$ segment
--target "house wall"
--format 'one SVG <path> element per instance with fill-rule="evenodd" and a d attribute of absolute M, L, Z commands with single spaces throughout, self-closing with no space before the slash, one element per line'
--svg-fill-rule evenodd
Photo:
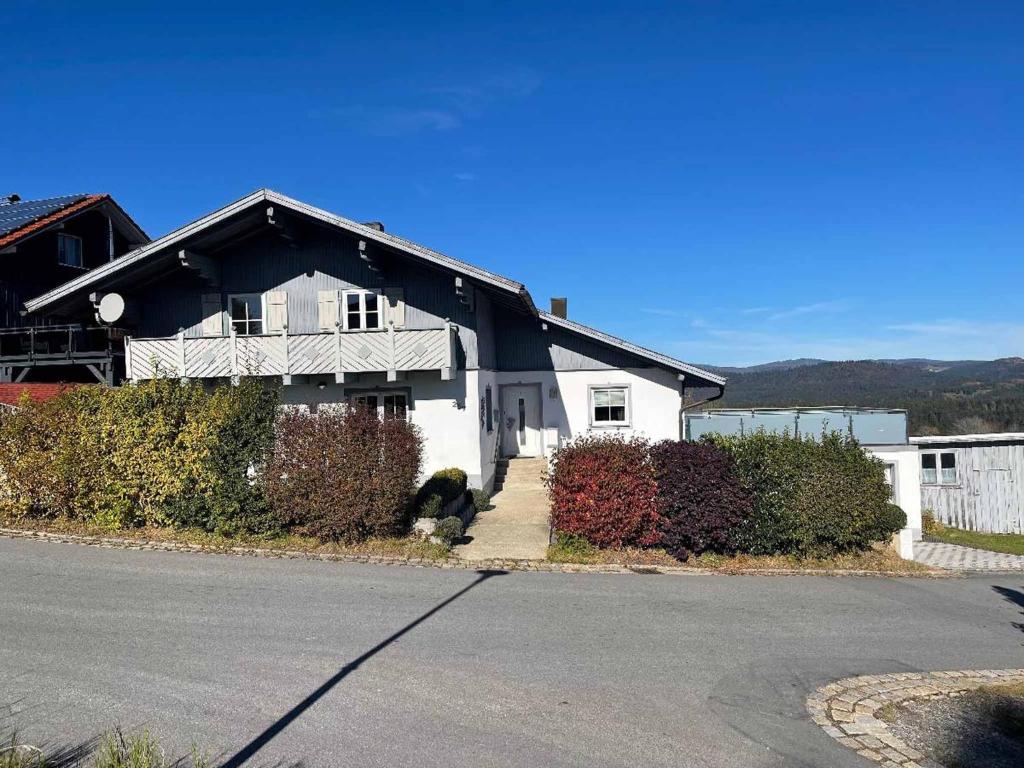
<path fill-rule="evenodd" d="M 937 520 L 943 524 L 963 529 L 995 533 L 1024 533 L 1024 444 L 1009 441 L 1005 443 L 957 444 L 919 444 L 919 456 L 951 452 L 956 456 L 957 480 L 956 485 L 920 484 L 922 507 L 933 511 Z"/>
<path fill-rule="evenodd" d="M 921 489 L 919 478 L 919 461 L 917 447 L 912 445 L 897 446 L 893 445 L 876 446 L 871 444 L 863 446 L 867 452 L 883 461 L 894 465 L 896 485 L 894 489 L 894 501 L 907 515 L 907 527 L 915 541 L 922 539 L 922 512 Z"/>
<path fill-rule="evenodd" d="M 545 431 L 544 448 L 546 456 L 557 445 L 580 434 L 618 432 L 628 436 L 643 436 L 653 440 L 680 439 L 680 410 L 682 404 L 679 381 L 674 373 L 655 368 L 632 368 L 616 370 L 589 370 L 559 371 L 545 370 L 496 372 L 498 385 L 541 384 L 542 425 Z M 592 427 L 590 423 L 590 386 L 624 385 L 629 387 L 630 423 L 629 427 Z"/>
<path fill-rule="evenodd" d="M 491 303 L 484 290 L 475 292 L 476 312 L 461 303 L 455 292 L 453 277 L 406 259 L 384 262 L 381 273 L 372 272 L 359 256 L 357 238 L 320 228 L 304 231 L 297 246 L 272 233 L 255 235 L 218 252 L 215 257 L 221 266 L 221 304 L 226 310 L 228 294 L 285 291 L 288 297 L 288 325 L 290 334 L 319 333 L 318 292 L 324 290 L 363 289 L 381 292 L 387 287 L 402 287 L 406 306 L 406 329 L 442 328 L 446 317 L 459 327 L 459 367 L 474 369 L 480 365 L 480 349 L 487 363 L 494 361 Z M 167 278 L 134 294 L 143 309 L 137 337 L 172 336 L 182 329 L 188 337 L 202 336 L 202 294 L 215 292 L 183 268 Z"/>

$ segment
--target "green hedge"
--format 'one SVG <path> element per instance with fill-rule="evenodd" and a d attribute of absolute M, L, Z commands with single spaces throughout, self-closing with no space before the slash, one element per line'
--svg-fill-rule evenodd
<path fill-rule="evenodd" d="M 905 524 L 891 510 L 883 463 L 878 459 L 867 455 L 854 438 L 834 432 L 814 439 L 759 432 L 741 437 L 711 436 L 709 440 L 732 455 L 735 460 L 737 473 L 754 495 L 754 512 L 734 532 L 734 544 L 738 551 L 767 555 L 780 553 L 804 556 L 824 556 L 866 548 L 874 541 L 886 539 Z"/>
<path fill-rule="evenodd" d="M 250 474 L 259 467 L 271 443 L 278 394 L 254 380 L 243 380 L 239 386 L 207 390 L 197 383 L 158 378 L 135 386 L 116 388 L 80 387 L 41 404 L 24 401 L 17 409 L 0 414 L 0 504 L 6 513 L 21 516 L 68 517 L 113 528 L 146 525 L 196 526 L 224 533 L 245 531 L 262 532 L 272 526 L 263 497 Z"/>
<path fill-rule="evenodd" d="M 416 503 L 417 517 L 424 518 L 436 518 L 440 516 L 445 506 L 452 501 L 463 496 L 466 492 L 468 480 L 467 475 L 463 470 L 456 468 L 446 468 L 436 472 L 426 481 L 417 494 Z"/>

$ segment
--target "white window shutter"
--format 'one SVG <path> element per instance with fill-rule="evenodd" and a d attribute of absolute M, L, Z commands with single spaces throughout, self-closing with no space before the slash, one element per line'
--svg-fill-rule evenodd
<path fill-rule="evenodd" d="M 318 292 L 318 307 L 319 327 L 321 331 L 326 331 L 333 332 L 337 325 L 339 319 L 338 308 L 338 290 L 322 290 Z"/>
<path fill-rule="evenodd" d="M 395 328 L 401 328 L 405 326 L 405 312 L 404 289 L 400 287 L 384 288 L 384 293 L 387 299 L 388 309 L 387 321 L 393 323 Z"/>
<path fill-rule="evenodd" d="M 288 324 L 287 295 L 286 291 L 268 291 L 265 296 L 267 317 L 266 324 L 268 333 L 280 333 L 284 331 Z"/>
<path fill-rule="evenodd" d="M 221 297 L 220 293 L 212 293 L 210 294 L 202 294 L 201 298 L 202 310 L 202 336 L 220 336 L 224 334 Z"/>

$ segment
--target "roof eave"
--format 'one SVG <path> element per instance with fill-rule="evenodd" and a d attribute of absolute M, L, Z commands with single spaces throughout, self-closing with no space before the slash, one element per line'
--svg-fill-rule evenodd
<path fill-rule="evenodd" d="M 727 378 L 676 359 L 648 349 L 590 327 L 540 310 L 539 316 L 544 321 L 603 343 L 611 345 L 636 356 L 650 360 L 664 368 L 705 380 L 711 385 L 722 387 L 726 384 Z"/>

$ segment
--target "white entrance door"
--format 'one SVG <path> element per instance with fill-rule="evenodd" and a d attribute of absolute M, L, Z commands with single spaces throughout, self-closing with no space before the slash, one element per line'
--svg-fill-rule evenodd
<path fill-rule="evenodd" d="M 505 386 L 502 390 L 502 452 L 504 456 L 515 456 L 536 457 L 542 455 L 541 446 L 541 408 L 539 391 L 536 386 L 517 386 Z"/>

